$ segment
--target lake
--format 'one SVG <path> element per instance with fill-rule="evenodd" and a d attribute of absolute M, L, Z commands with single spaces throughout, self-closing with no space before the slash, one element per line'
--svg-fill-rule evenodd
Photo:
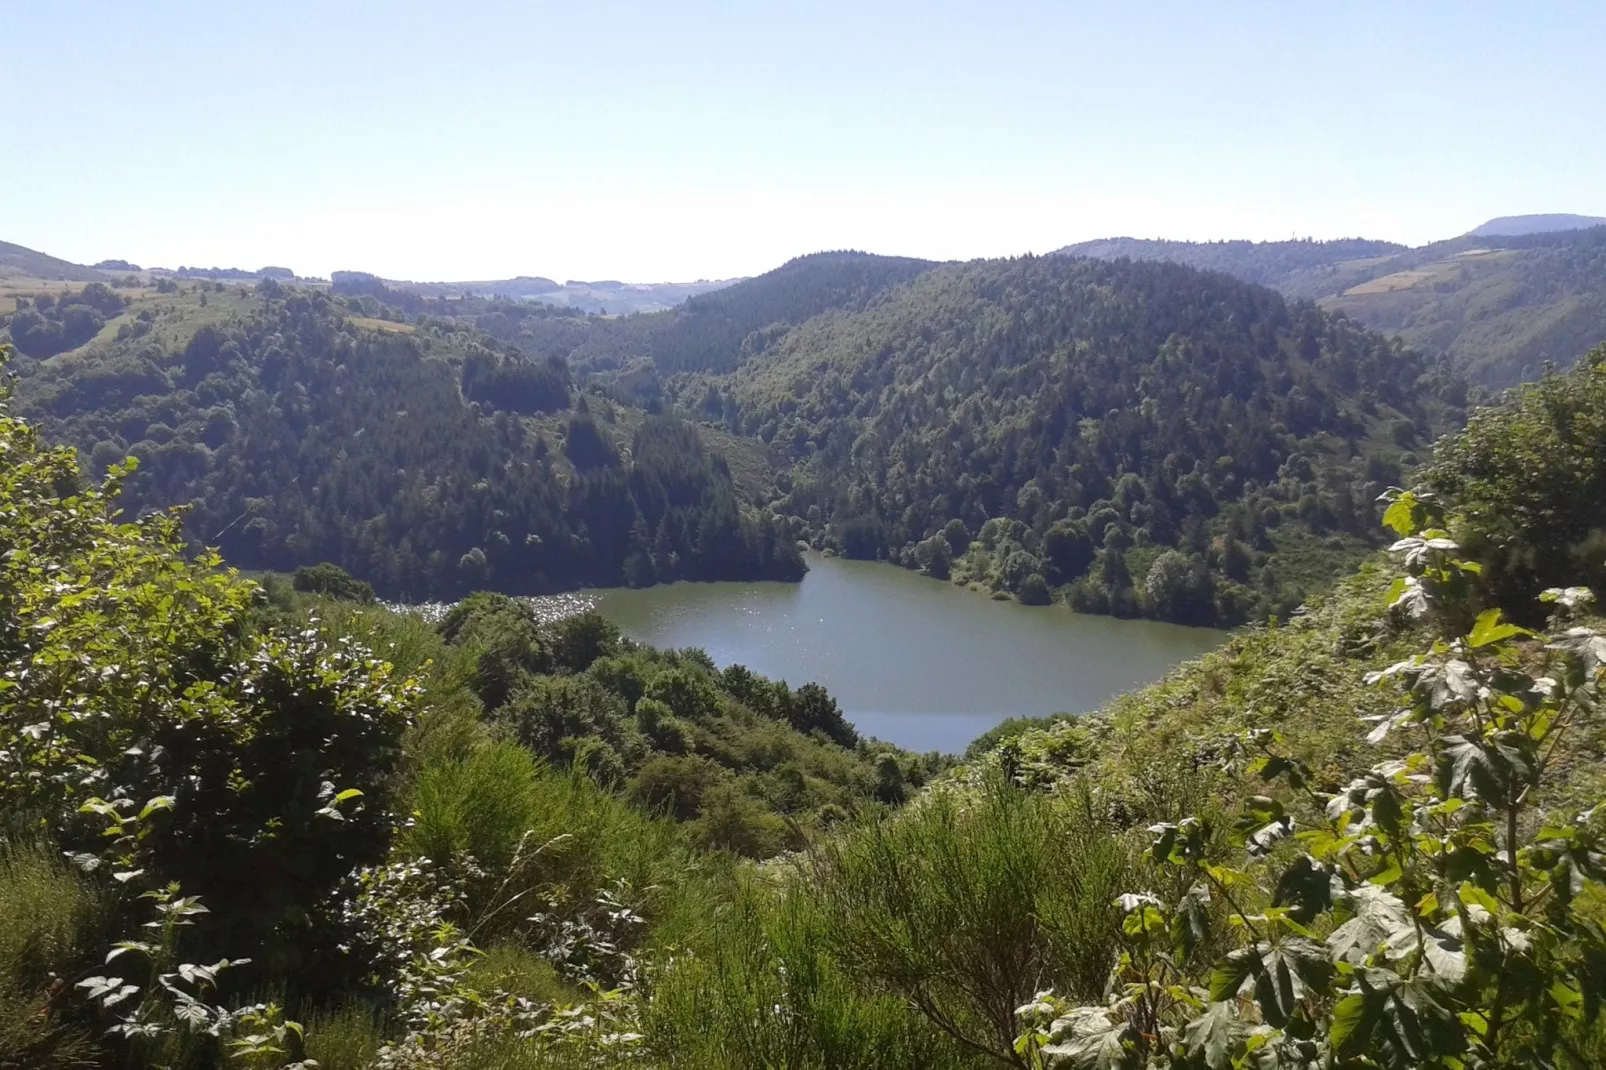
<path fill-rule="evenodd" d="M 1224 631 L 1072 613 L 1063 606 L 1031 607 L 997 600 L 890 565 L 809 555 L 810 571 L 801 583 L 756 582 L 684 583 L 640 589 L 611 589 L 588 592 L 599 610 L 635 640 L 659 647 L 701 647 L 722 667 L 735 663 L 795 686 L 812 681 L 825 685 L 860 731 L 917 751 L 962 752 L 970 741 L 1007 717 L 1093 711 L 1117 694 L 1161 678 L 1172 666 L 1211 650 L 1227 638 Z"/>

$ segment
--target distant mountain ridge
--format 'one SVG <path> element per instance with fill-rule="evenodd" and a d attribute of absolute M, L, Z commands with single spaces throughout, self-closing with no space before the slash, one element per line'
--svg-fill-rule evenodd
<path fill-rule="evenodd" d="M 1564 214 L 1535 214 L 1499 217 L 1492 219 L 1467 233 L 1472 237 L 1515 236 L 1583 229 L 1606 225 L 1606 217 Z"/>
<path fill-rule="evenodd" d="M 1159 260 L 1207 270 L 1221 271 L 1245 281 L 1284 289 L 1292 277 L 1350 261 L 1388 256 L 1408 251 L 1408 246 L 1386 241 L 1352 238 L 1321 241 L 1306 239 L 1258 242 L 1235 240 L 1211 242 L 1190 242 L 1117 237 L 1079 243 L 1055 250 L 1051 255 L 1079 256 L 1105 260 L 1124 258 L 1139 260 Z"/>
<path fill-rule="evenodd" d="M 1491 387 L 1504 387 L 1539 376 L 1547 362 L 1565 368 L 1606 337 L 1606 225 L 1593 225 L 1594 217 L 1571 215 L 1528 215 L 1491 220 L 1467 234 L 1416 248 L 1365 239 L 1275 242 L 1188 242 L 1114 238 L 1063 247 L 1056 254 L 1101 259 L 1158 260 L 1218 271 L 1275 288 L 1287 297 L 1315 301 L 1430 352 L 1446 354 L 1472 380 Z"/>
<path fill-rule="evenodd" d="M 676 306 L 690 298 L 732 285 L 741 279 L 704 280 L 682 283 L 627 283 L 615 280 L 594 281 L 570 280 L 560 283 L 547 277 L 519 276 L 511 279 L 444 282 L 420 282 L 386 279 L 381 281 L 390 289 L 430 298 L 485 297 L 507 297 L 570 308 L 583 312 L 616 315 L 662 311 Z M 336 276 L 362 275 L 366 273 L 341 271 Z"/>

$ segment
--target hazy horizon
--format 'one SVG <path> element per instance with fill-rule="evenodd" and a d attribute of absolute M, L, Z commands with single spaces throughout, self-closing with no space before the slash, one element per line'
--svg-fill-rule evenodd
<path fill-rule="evenodd" d="M 172 3 L 113 8 L 73 2 L 5 8 L 0 30 L 25 47 L 7 57 L 12 100 L 0 117 L 9 165 L 0 171 L 0 238 L 86 264 L 113 257 L 169 267 L 288 267 L 306 276 L 346 269 L 421 281 L 540 277 L 684 282 L 754 275 L 810 251 L 845 248 L 942 260 L 1045 252 L 1079 241 L 1116 236 L 1201 240 L 1369 237 L 1416 245 L 1462 233 L 1495 216 L 1557 212 L 1606 215 L 1606 139 L 1589 136 L 1606 78 L 1590 51 L 1606 33 L 1606 7 L 1578 3 L 1516 9 L 1491 4 L 1349 5 L 1330 11 L 1257 4 L 1213 10 L 1181 5 L 813 5 L 806 12 L 614 3 L 575 8 L 508 4 L 225 7 Z"/>

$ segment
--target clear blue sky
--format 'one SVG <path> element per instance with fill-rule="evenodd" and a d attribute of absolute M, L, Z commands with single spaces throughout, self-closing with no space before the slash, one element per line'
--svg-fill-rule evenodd
<path fill-rule="evenodd" d="M 845 247 L 945 259 L 1014 254 L 1112 234 L 1196 239 L 1373 236 L 1417 243 L 1462 232 L 1493 215 L 1555 210 L 1606 215 L 1606 2 L 1581 2 L 967 3 L 513 3 L 91 2 L 0 0 L 0 237 L 82 262 L 118 256 L 149 265 L 289 266 L 306 275 L 348 267 L 419 280 L 531 274 L 645 281 L 754 274 L 804 251 Z"/>

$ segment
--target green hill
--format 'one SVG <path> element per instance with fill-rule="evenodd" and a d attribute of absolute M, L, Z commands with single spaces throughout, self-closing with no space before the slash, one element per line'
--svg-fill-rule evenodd
<path fill-rule="evenodd" d="M 1352 264 L 1403 253 L 1408 247 L 1394 243 L 1367 239 L 1305 240 L 1253 242 L 1247 241 L 1192 242 L 1139 239 L 1124 237 L 1082 242 L 1056 250 L 1053 254 L 1109 260 L 1113 259 L 1158 260 L 1229 274 L 1246 281 L 1270 286 L 1292 296 L 1317 297 L 1333 291 L 1329 280 L 1343 277 Z"/>
<path fill-rule="evenodd" d="M 1514 236 L 1550 232 L 1583 229 L 1606 225 L 1606 217 L 1586 216 L 1571 214 L 1530 214 L 1526 215 L 1499 217 L 1492 219 L 1468 232 L 1469 236 L 1478 237 Z"/>
<path fill-rule="evenodd" d="M 1424 247 L 1345 279 L 1348 285 L 1322 298 L 1323 307 L 1343 312 L 1428 351 L 1445 353 L 1470 379 L 1496 388 L 1539 377 L 1547 361 L 1565 369 L 1606 337 L 1606 225 L 1588 229 L 1452 240 Z"/>
<path fill-rule="evenodd" d="M 1060 253 L 1106 259 L 1121 257 L 1186 263 L 1272 286 L 1291 297 L 1315 300 L 1429 353 L 1444 354 L 1474 382 L 1497 388 L 1536 378 L 1547 361 L 1565 369 L 1606 336 L 1606 229 L 1590 216 L 1523 216 L 1494 220 L 1464 236 L 1416 248 L 1369 241 L 1188 243 L 1113 239 L 1067 247 Z"/>
<path fill-rule="evenodd" d="M 9 277 L 28 278 L 52 281 L 105 281 L 108 275 L 96 269 L 76 264 L 12 243 L 0 241 L 0 279 Z"/>
<path fill-rule="evenodd" d="M 1013 726 L 960 768 L 859 739 L 821 688 L 789 688 L 697 653 L 631 645 L 594 614 L 546 621 L 510 598 L 474 595 L 435 625 L 381 607 L 296 593 L 271 576 L 261 588 L 185 551 L 172 520 L 123 523 L 114 500 L 0 400 L 0 572 L 0 808 L 0 1064 L 26 1066 L 324 1067 L 717 1070 L 1141 1066 L 1169 1070 L 1250 1066 L 1599 1066 L 1606 1057 L 1606 1017 L 1596 1005 L 1606 945 L 1599 918 L 1606 895 L 1606 636 L 1571 568 L 1601 555 L 1568 556 L 1605 529 L 1606 348 L 1569 373 L 1520 392 L 1434 452 L 1434 499 L 1395 494 L 1387 518 L 1402 540 L 1288 622 L 1245 629 L 1217 651 L 1088 718 Z M 1185 268 L 1068 265 L 1044 276 L 1138 294 L 1146 278 L 1169 294 L 1232 293 Z M 1035 262 L 942 269 L 910 289 L 977 283 L 996 299 L 1028 283 Z M 1244 286 L 1232 318 L 1248 317 L 1267 292 Z"/>
<path fill-rule="evenodd" d="M 393 598 L 447 599 L 484 586 L 522 595 L 589 585 L 644 584 L 677 578 L 800 578 L 804 569 L 794 543 L 751 504 L 769 483 L 764 449 L 580 390 L 563 359 L 537 360 L 462 324 L 365 317 L 361 301 L 267 281 L 252 288 L 197 281 L 126 297 L 105 290 L 108 318 L 87 321 L 99 333 L 59 353 L 65 319 L 78 323 L 81 296 L 37 300 L 13 314 L 8 329 L 21 345 L 50 341 L 24 362 L 17 403 L 57 441 L 76 445 L 97 472 L 131 454 L 141 465 L 125 482 L 125 495 L 137 510 L 184 504 L 191 538 L 221 547 L 231 565 L 284 571 L 329 560 Z"/>
<path fill-rule="evenodd" d="M 1268 289 L 1174 265 L 1047 257 L 937 267 L 882 295 L 863 310 L 823 314 L 788 332 L 719 385 L 732 426 L 769 443 L 793 461 L 789 491 L 778 504 L 818 543 L 857 557 L 880 557 L 1039 603 L 1058 590 L 1077 608 L 1195 622 L 1228 622 L 1291 608 L 1373 539 L 1373 498 L 1412 461 L 1408 453 L 1457 420 L 1458 385 L 1411 351 L 1307 305 L 1291 305 Z M 702 379 L 681 384 L 695 397 Z"/>

